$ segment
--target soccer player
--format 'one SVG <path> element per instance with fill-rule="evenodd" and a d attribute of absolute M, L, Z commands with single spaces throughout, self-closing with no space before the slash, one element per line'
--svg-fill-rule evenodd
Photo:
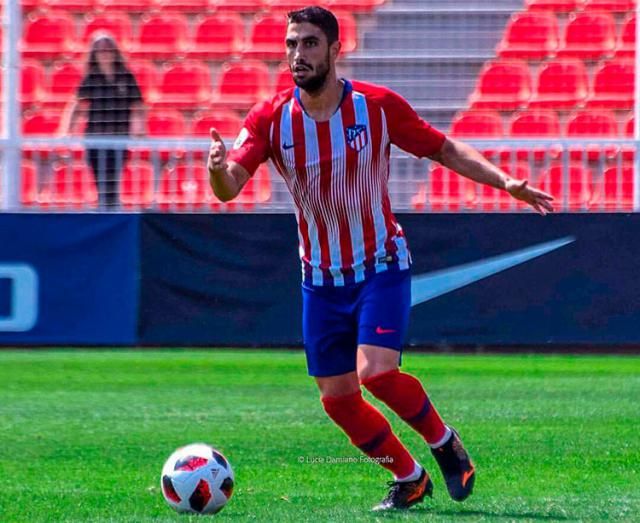
<path fill-rule="evenodd" d="M 270 159 L 286 182 L 295 202 L 302 265 L 303 335 L 309 375 L 315 377 L 326 413 L 346 434 L 354 445 L 394 474 L 388 494 L 373 510 L 405 509 L 432 495 L 433 485 L 428 473 L 397 438 L 383 414 L 361 396 L 361 385 L 387 405 L 424 438 L 439 465 L 451 498 L 461 502 L 471 494 L 475 478 L 475 468 L 456 430 L 445 424 L 417 378 L 399 370 L 401 350 L 410 311 L 410 256 L 404 233 L 391 211 L 388 190 L 390 144 L 394 144 L 417 157 L 427 157 L 473 180 L 506 191 L 543 215 L 552 211 L 551 196 L 505 174 L 470 146 L 448 138 L 421 119 L 401 96 L 384 87 L 337 77 L 335 64 L 341 48 L 337 19 L 330 11 L 315 6 L 289 12 L 285 44 L 288 63 L 296 85 L 257 105 L 249 113 L 230 153 L 215 129 L 210 130 L 212 139 L 207 166 L 213 191 L 223 202 L 235 198 L 261 163 Z"/>

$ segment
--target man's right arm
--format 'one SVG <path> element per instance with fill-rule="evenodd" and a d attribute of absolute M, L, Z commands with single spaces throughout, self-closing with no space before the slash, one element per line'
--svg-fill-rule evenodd
<path fill-rule="evenodd" d="M 223 141 L 215 129 L 210 130 L 212 140 L 207 165 L 210 184 L 214 193 L 218 199 L 224 202 L 234 199 L 240 192 L 249 179 L 251 174 L 240 164 L 232 161 L 227 162 L 227 152 Z"/>

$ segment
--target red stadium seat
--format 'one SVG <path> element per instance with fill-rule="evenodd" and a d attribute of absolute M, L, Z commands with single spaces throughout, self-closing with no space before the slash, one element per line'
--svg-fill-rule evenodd
<path fill-rule="evenodd" d="M 562 208 L 566 202 L 568 210 L 587 210 L 592 196 L 592 172 L 581 163 L 569 164 L 568 170 L 565 172 L 563 164 L 556 164 L 542 171 L 538 180 L 538 186 L 544 191 L 553 195 L 559 207 Z"/>
<path fill-rule="evenodd" d="M 614 17 L 609 13 L 583 12 L 570 15 L 568 23 L 565 27 L 563 43 L 557 54 L 562 57 L 575 57 L 587 60 L 595 60 L 605 56 L 613 55 L 616 45 L 616 27 Z"/>
<path fill-rule="evenodd" d="M 188 13 L 198 14 L 206 12 L 210 9 L 211 0 L 156 0 L 156 5 L 162 10 L 170 11 L 171 12 L 180 11 Z"/>
<path fill-rule="evenodd" d="M 528 206 L 522 202 L 515 199 L 506 191 L 497 189 L 485 184 L 476 184 L 475 187 L 478 193 L 477 199 L 477 203 L 480 209 L 484 211 L 509 211 L 526 208 Z M 519 162 L 504 162 L 500 164 L 500 168 L 511 176 L 518 179 L 531 179 L 531 169 L 527 163 Z"/>
<path fill-rule="evenodd" d="M 285 53 L 286 18 L 283 13 L 268 13 L 255 16 L 250 32 L 248 45 L 245 51 L 244 55 L 248 57 L 271 59 L 281 59 Z"/>
<path fill-rule="evenodd" d="M 627 138 L 634 138 L 634 127 L 635 119 L 632 113 L 625 122 L 624 124 L 622 137 Z M 621 149 L 622 149 L 622 159 L 626 162 L 633 162 L 635 159 L 635 147 L 632 145 L 623 145 Z"/>
<path fill-rule="evenodd" d="M 129 12 L 138 13 L 146 13 L 153 10 L 157 7 L 157 0 L 98 0 L 101 11 Z"/>
<path fill-rule="evenodd" d="M 147 134 L 152 137 L 161 137 L 165 138 L 182 137 L 186 134 L 187 127 L 182 113 L 176 109 L 157 109 L 151 111 L 147 117 Z"/>
<path fill-rule="evenodd" d="M 47 0 L 47 7 L 54 9 L 83 13 L 91 12 L 99 6 L 98 0 Z"/>
<path fill-rule="evenodd" d="M 94 34 L 98 32 L 105 32 L 110 34 L 114 38 L 118 45 L 123 50 L 128 50 L 131 43 L 132 28 L 130 19 L 128 15 L 122 12 L 107 12 L 109 13 L 90 14 L 85 17 L 85 22 L 83 36 L 83 40 L 87 46 L 92 39 Z"/>
<path fill-rule="evenodd" d="M 243 122 L 236 112 L 226 110 L 214 110 L 211 112 L 206 112 L 195 116 L 192 124 L 192 128 L 191 132 L 192 136 L 205 137 L 209 137 L 211 127 L 215 128 L 221 136 L 226 139 L 232 139 L 236 137 L 242 127 Z"/>
<path fill-rule="evenodd" d="M 501 138 L 504 134 L 502 120 L 498 113 L 491 111 L 473 111 L 460 113 L 453 118 L 450 134 L 454 137 L 467 138 Z"/>
<path fill-rule="evenodd" d="M 181 112 L 176 109 L 166 109 L 154 108 L 148 113 L 146 125 L 148 137 L 170 139 L 184 137 L 188 131 L 184 118 Z M 164 162 L 181 158 L 185 155 L 185 149 L 181 147 L 163 147 L 158 150 L 159 158 Z M 145 149 L 136 149 L 136 158 L 147 161 L 151 159 L 151 152 Z"/>
<path fill-rule="evenodd" d="M 234 11 L 251 12 L 251 13 L 263 10 L 267 8 L 266 0 L 211 0 L 210 6 L 217 11 L 225 11 L 229 10 Z"/>
<path fill-rule="evenodd" d="M 84 74 L 81 66 L 73 62 L 59 62 L 53 65 L 50 77 L 50 86 L 49 90 L 50 94 L 47 98 L 47 103 L 62 106 L 66 105 L 73 97 L 76 93 Z"/>
<path fill-rule="evenodd" d="M 618 138 L 618 126 L 616 116 L 612 112 L 606 111 L 600 111 L 580 111 L 570 116 L 567 122 L 567 127 L 566 136 L 570 138 Z M 618 154 L 619 148 L 615 145 L 599 146 L 601 145 L 589 145 L 586 147 L 570 148 L 570 158 L 573 160 L 582 160 L 585 154 L 590 161 L 601 161 L 603 154 L 608 158 L 613 158 Z"/>
<path fill-rule="evenodd" d="M 606 168 L 600 180 L 594 184 L 593 196 L 591 202 L 591 207 L 594 210 L 621 211 L 629 211 L 633 210 L 634 191 L 634 170 L 633 166 L 627 165 L 616 166 Z"/>
<path fill-rule="evenodd" d="M 138 42 L 132 46 L 132 50 L 135 55 L 142 58 L 147 58 L 167 60 L 186 53 L 188 48 L 187 27 L 187 22 L 183 15 L 177 14 L 161 14 L 149 17 L 143 17 L 139 27 L 139 35 Z"/>
<path fill-rule="evenodd" d="M 574 11 L 582 7 L 584 3 L 584 0 L 526 0 L 526 7 L 530 10 L 545 10 L 559 12 L 569 12 Z"/>
<path fill-rule="evenodd" d="M 77 51 L 76 43 L 75 26 L 73 20 L 69 14 L 62 12 L 49 12 L 30 15 L 24 24 L 23 35 L 19 47 L 24 57 L 32 57 L 40 59 L 58 59 L 62 57 L 71 58 Z"/>
<path fill-rule="evenodd" d="M 585 9 L 598 10 L 602 11 L 625 12 L 630 11 L 635 8 L 636 3 L 635 0 L 584 0 L 584 5 Z"/>
<path fill-rule="evenodd" d="M 178 211 L 201 209 L 212 200 L 213 194 L 209 186 L 208 173 L 205 165 L 198 163 L 181 164 L 166 167 L 161 174 L 159 185 L 156 195 L 156 201 L 159 209 L 163 211 Z"/>
<path fill-rule="evenodd" d="M 206 59 L 214 59 L 227 58 L 232 55 L 238 54 L 242 52 L 244 41 L 244 24 L 240 16 L 236 13 L 218 13 L 200 20 L 196 26 L 193 46 L 189 49 L 188 54 L 191 58 Z"/>
<path fill-rule="evenodd" d="M 157 103 L 161 105 L 193 110 L 209 105 L 212 95 L 211 78 L 209 69 L 204 63 L 197 61 L 183 61 L 168 65 L 163 76 L 160 89 L 161 95 Z"/>
<path fill-rule="evenodd" d="M 29 160 L 25 160 L 23 159 L 21 163 L 20 202 L 26 206 L 32 206 L 38 203 L 38 184 L 37 167 L 35 163 Z"/>
<path fill-rule="evenodd" d="M 343 9 L 352 12 L 367 12 L 376 9 L 384 4 L 386 0 L 330 0 L 329 4 L 332 9 Z"/>
<path fill-rule="evenodd" d="M 628 58 L 633 57 L 635 53 L 636 35 L 636 18 L 635 13 L 632 13 L 627 16 L 623 22 L 616 52 L 616 57 Z"/>
<path fill-rule="evenodd" d="M 292 10 L 301 9 L 311 4 L 307 1 L 303 0 L 265 0 L 265 4 L 270 11 L 274 12 L 278 11 L 282 14 Z M 316 2 L 312 5 L 317 5 L 326 8 L 330 8 L 330 1 L 325 1 L 323 2 Z"/>
<path fill-rule="evenodd" d="M 475 195 L 473 182 L 450 170 L 438 165 L 433 168 L 429 173 L 427 183 L 420 184 L 418 192 L 411 199 L 411 204 L 413 209 L 421 211 L 429 209 L 433 211 L 454 211 L 473 208 L 475 204 Z"/>
<path fill-rule="evenodd" d="M 587 100 L 587 106 L 595 108 L 607 108 L 620 110 L 633 109 L 635 77 L 634 60 L 614 60 L 601 64 L 594 73 L 593 93 Z"/>
<path fill-rule="evenodd" d="M 284 63 L 279 66 L 278 71 L 276 77 L 275 88 L 275 92 L 279 92 L 290 88 L 295 87 L 291 72 L 289 68 L 288 64 Z"/>
<path fill-rule="evenodd" d="M 220 78 L 218 94 L 213 104 L 221 104 L 240 109 L 247 109 L 259 101 L 268 97 L 271 92 L 271 85 L 269 71 L 265 63 L 258 61 L 244 60 L 240 62 L 224 64 Z"/>
<path fill-rule="evenodd" d="M 523 12 L 512 15 L 502 40 L 497 47 L 497 55 L 502 58 L 518 58 L 536 60 L 542 60 L 555 53 L 559 44 L 559 38 L 558 23 L 555 15 L 550 12 Z"/>
<path fill-rule="evenodd" d="M 587 72 L 584 64 L 581 60 L 573 59 L 559 59 L 542 65 L 538 75 L 538 88 L 530 102 L 530 107 L 539 107 L 561 109 L 569 109 L 584 103 L 588 93 L 588 87 Z"/>
<path fill-rule="evenodd" d="M 540 109 L 538 110 L 529 110 L 514 114 L 509 125 L 509 135 L 515 138 L 531 138 L 546 139 L 560 137 L 561 135 L 560 122 L 557 114 L 554 110 Z M 562 151 L 562 146 L 546 146 L 542 147 L 533 147 L 522 149 L 517 149 L 515 152 L 517 160 L 522 161 L 530 161 L 532 158 L 537 161 L 543 161 L 547 158 L 555 159 L 559 157 Z"/>
<path fill-rule="evenodd" d="M 61 116 L 61 112 L 47 111 L 46 112 L 28 113 L 23 116 L 22 123 L 22 133 L 26 136 L 37 136 L 41 137 L 46 136 L 52 137 L 56 135 L 60 126 Z"/>
<path fill-rule="evenodd" d="M 267 203 L 271 198 L 271 185 L 268 166 L 264 164 L 258 168 L 255 174 L 251 177 L 237 197 L 230 201 L 226 202 L 222 202 L 217 199 L 213 193 L 211 193 L 211 200 L 210 207 L 214 210 L 219 212 L 230 211 L 247 211 L 253 209 L 256 205 Z"/>
<path fill-rule="evenodd" d="M 502 138 L 504 134 L 502 120 L 499 114 L 493 111 L 469 111 L 457 114 L 454 118 L 452 122 L 450 133 L 452 137 L 467 139 L 480 138 L 493 139 Z M 494 149 L 483 149 L 483 153 L 486 157 L 491 158 L 498 152 Z"/>
<path fill-rule="evenodd" d="M 119 197 L 123 210 L 133 210 L 141 208 L 148 208 L 152 206 L 154 201 L 154 174 L 152 165 L 150 163 L 141 161 L 129 161 L 123 169 L 120 180 Z"/>
<path fill-rule="evenodd" d="M 529 69 L 525 62 L 515 61 L 504 62 L 500 61 L 486 63 L 479 75 L 478 83 L 470 98 L 470 105 L 472 109 L 484 109 L 515 110 L 527 104 L 531 94 L 531 79 Z"/>
<path fill-rule="evenodd" d="M 98 195 L 94 177 L 89 167 L 84 163 L 61 164 L 54 165 L 52 175 L 40 193 L 39 198 L 41 207 L 52 207 L 64 209 L 96 208 L 98 200 Z"/>
<path fill-rule="evenodd" d="M 156 67 L 152 62 L 144 60 L 133 60 L 128 64 L 129 68 L 140 88 L 144 101 L 148 104 L 154 104 L 159 98 L 160 75 Z"/>
<path fill-rule="evenodd" d="M 23 107 L 28 105 L 37 104 L 45 100 L 47 96 L 45 88 L 45 73 L 44 68 L 40 62 L 29 60 L 25 60 L 22 65 L 21 74 L 21 82 L 19 99 Z"/>

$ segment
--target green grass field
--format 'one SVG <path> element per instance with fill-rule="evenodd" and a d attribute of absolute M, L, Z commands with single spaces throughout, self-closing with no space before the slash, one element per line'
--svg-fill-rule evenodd
<path fill-rule="evenodd" d="M 436 466 L 422 440 L 390 413 L 393 426 L 409 448 L 434 475 L 435 499 L 407 512 L 380 516 L 368 511 L 386 493 L 387 472 L 370 463 L 344 464 L 325 462 L 329 459 L 360 456 L 322 411 L 313 382 L 307 377 L 303 355 L 298 352 L 248 351 L 73 351 L 0 351 L 0 522 L 127 521 L 203 521 L 201 517 L 178 516 L 164 502 L 158 485 L 163 462 L 176 446 L 204 440 L 220 448 L 233 463 L 237 479 L 233 498 L 216 519 L 259 522 L 358 521 L 640 521 L 640 359 L 631 357 L 513 356 L 451 356 L 406 354 L 404 368 L 422 378 L 444 418 L 458 428 L 479 470 L 474 495 L 461 505 L 450 500 Z"/>

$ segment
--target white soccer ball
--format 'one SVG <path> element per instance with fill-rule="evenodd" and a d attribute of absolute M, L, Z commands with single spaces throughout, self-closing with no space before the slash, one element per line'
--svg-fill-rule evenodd
<path fill-rule="evenodd" d="M 221 510 L 232 495 L 234 484 L 234 473 L 228 460 L 216 449 L 206 443 L 196 443 L 179 448 L 167 459 L 162 470 L 161 481 L 162 492 L 165 499 L 170 506 L 179 512 L 203 514 L 215 514 Z"/>

